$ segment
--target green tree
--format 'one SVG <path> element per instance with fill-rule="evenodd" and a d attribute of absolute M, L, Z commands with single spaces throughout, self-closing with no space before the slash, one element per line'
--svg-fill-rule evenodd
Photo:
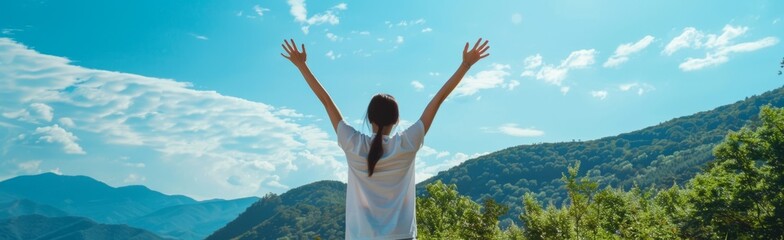
<path fill-rule="evenodd" d="M 491 199 L 487 199 L 482 206 L 467 197 L 459 194 L 454 184 L 447 185 L 439 181 L 426 185 L 427 195 L 417 198 L 417 226 L 420 239 L 499 239 L 503 237 L 503 233 L 499 227 L 499 217 L 509 211 L 506 206 L 500 205 Z"/>
<path fill-rule="evenodd" d="M 784 165 L 784 109 L 763 107 L 760 113 L 760 122 L 758 127 L 748 126 L 737 132 L 730 132 L 723 142 L 714 149 L 716 159 L 705 173 L 698 174 L 689 184 L 690 203 L 694 208 L 692 217 L 698 221 L 687 225 L 687 237 L 743 239 L 780 239 L 784 234 Z"/>

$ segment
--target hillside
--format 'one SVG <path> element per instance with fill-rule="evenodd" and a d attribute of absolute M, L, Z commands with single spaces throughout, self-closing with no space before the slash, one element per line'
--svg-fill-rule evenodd
<path fill-rule="evenodd" d="M 151 240 L 164 239 L 150 232 L 140 229 L 130 227 L 126 225 L 115 225 L 99 224 L 91 220 L 80 217 L 47 217 L 39 215 L 26 215 L 9 219 L 0 220 L 0 239 L 14 240 L 37 239 L 58 239 L 81 240 L 117 239 L 134 240 Z"/>
<path fill-rule="evenodd" d="M 512 147 L 467 161 L 417 185 L 419 195 L 424 193 L 423 187 L 438 180 L 448 184 L 456 184 L 460 194 L 468 196 L 478 203 L 489 197 L 510 207 L 510 211 L 501 218 L 507 226 L 513 221 L 520 225 L 518 217 L 522 211 L 524 193 L 534 193 L 540 201 L 551 202 L 559 206 L 566 198 L 566 190 L 561 179 L 568 165 L 581 161 L 581 175 L 589 175 L 602 186 L 608 185 L 628 187 L 634 184 L 644 187 L 652 186 L 665 187 L 691 179 L 708 162 L 714 159 L 712 149 L 722 141 L 729 131 L 737 130 L 749 123 L 756 123 L 761 105 L 784 106 L 784 87 L 769 92 L 711 110 L 675 119 L 640 130 L 590 141 L 537 144 Z M 283 198 L 295 193 L 302 196 L 301 188 L 317 188 L 321 191 L 330 191 L 321 181 L 288 191 L 280 196 L 270 195 L 255 204 L 228 225 L 212 235 L 207 239 L 227 239 L 237 236 L 253 236 L 262 239 L 273 239 L 285 236 L 304 236 L 290 234 L 292 229 L 302 229 L 301 222 L 315 219 L 331 223 L 344 221 L 344 213 L 342 209 L 330 216 L 312 214 L 306 204 L 300 208 L 292 209 L 292 205 L 299 205 L 304 198 Z M 329 198 L 321 201 L 344 203 L 345 186 L 339 193 L 321 195 Z M 329 240 L 327 231 L 342 231 L 344 226 L 340 225 L 313 233 Z M 286 228 L 288 232 L 270 230 L 273 224 L 279 229 Z M 314 201 L 317 195 L 306 196 L 307 201 Z M 265 228 L 267 235 L 255 235 Z"/>
<path fill-rule="evenodd" d="M 68 215 L 68 214 L 58 209 L 51 206 L 36 203 L 26 199 L 18 199 L 0 203 L 0 219 L 4 219 L 9 218 L 26 215 L 30 215 L 34 214 L 49 217 L 59 217 Z"/>
<path fill-rule="evenodd" d="M 758 118 L 760 107 L 766 105 L 780 107 L 784 106 L 784 88 L 779 88 L 757 96 L 753 96 L 729 105 L 722 106 L 712 110 L 674 119 L 645 129 L 590 141 L 536 144 L 512 147 L 470 160 L 437 175 L 419 184 L 417 190 L 421 193 L 425 185 L 439 180 L 447 184 L 456 184 L 460 193 L 469 196 L 476 201 L 489 197 L 510 207 L 508 218 L 517 222 L 517 217 L 522 211 L 522 198 L 525 193 L 530 192 L 536 193 L 539 199 L 559 205 L 566 199 L 566 193 L 561 178 L 568 165 L 580 161 L 582 165 L 581 171 L 597 181 L 602 185 L 629 187 L 635 183 L 643 187 L 653 186 L 668 187 L 675 183 L 682 183 L 692 177 L 706 163 L 713 160 L 712 150 L 725 136 L 729 131 L 735 131 Z"/>
<path fill-rule="evenodd" d="M 316 235 L 324 239 L 340 239 L 344 238 L 345 214 L 345 202 L 346 184 L 335 181 L 319 181 L 290 190 L 280 195 L 269 194 L 251 206 L 237 218 L 207 238 L 209 240 L 234 239 L 277 239 L 281 237 L 288 237 L 292 239 L 313 239 Z"/>

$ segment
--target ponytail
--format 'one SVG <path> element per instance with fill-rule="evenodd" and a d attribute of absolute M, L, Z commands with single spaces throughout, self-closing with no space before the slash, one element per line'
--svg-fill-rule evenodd
<path fill-rule="evenodd" d="M 379 160 L 383 154 L 382 139 L 383 130 L 384 126 L 379 126 L 378 131 L 374 138 L 373 138 L 367 159 L 368 161 L 368 169 L 369 177 L 373 175 L 374 169 L 376 164 Z"/>
<path fill-rule="evenodd" d="M 395 123 L 399 120 L 399 113 L 397 103 L 391 95 L 385 94 L 375 94 L 368 105 L 367 115 L 366 115 L 369 122 L 377 126 L 376 136 L 372 140 L 367 158 L 368 168 L 368 177 L 372 177 L 377 163 L 383 155 L 384 151 L 382 145 L 383 134 L 386 127 L 393 127 Z"/>

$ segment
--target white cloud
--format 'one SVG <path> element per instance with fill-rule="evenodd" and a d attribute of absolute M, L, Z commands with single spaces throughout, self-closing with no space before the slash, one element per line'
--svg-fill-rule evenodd
<path fill-rule="evenodd" d="M 642 50 L 648 47 L 652 43 L 655 38 L 649 35 L 647 35 L 635 43 L 628 43 L 622 44 L 618 46 L 614 54 L 602 65 L 605 67 L 615 67 L 629 60 L 629 56 Z"/>
<path fill-rule="evenodd" d="M 521 76 L 526 77 L 533 77 L 538 80 L 542 80 L 550 84 L 558 86 L 562 86 L 570 70 L 587 68 L 595 63 L 595 55 L 599 52 L 594 49 L 582 49 L 571 52 L 567 58 L 561 61 L 560 65 L 556 66 L 549 64 L 545 64 L 541 55 L 538 54 L 527 57 L 524 62 L 525 68 Z M 562 93 L 568 92 L 568 90 L 564 91 L 562 88 Z"/>
<path fill-rule="evenodd" d="M 519 13 L 514 13 L 511 17 L 511 19 L 512 23 L 516 25 L 521 23 L 522 21 L 522 15 Z"/>
<path fill-rule="evenodd" d="M 74 122 L 71 118 L 65 117 L 59 119 L 59 123 L 66 127 L 75 127 L 75 123 Z"/>
<path fill-rule="evenodd" d="M 698 48 L 702 46 L 702 39 L 704 36 L 704 34 L 692 27 L 686 27 L 680 35 L 672 39 L 665 47 L 665 49 L 661 52 L 668 55 L 671 55 L 677 51 L 684 48 Z"/>
<path fill-rule="evenodd" d="M 195 38 L 201 40 L 209 40 L 209 38 L 205 36 L 192 33 L 190 35 Z"/>
<path fill-rule="evenodd" d="M 358 33 L 361 35 L 370 35 L 370 32 L 368 31 L 362 31 Z"/>
<path fill-rule="evenodd" d="M 637 95 L 642 95 L 647 92 L 649 92 L 655 90 L 655 89 L 656 88 L 649 84 L 645 83 L 628 83 L 624 84 L 620 84 L 618 87 L 619 90 L 624 92 L 628 91 L 632 91 L 636 90 Z"/>
<path fill-rule="evenodd" d="M 700 58 L 687 57 L 678 67 L 684 71 L 692 71 L 701 69 L 706 67 L 718 65 L 728 62 L 730 54 L 755 51 L 764 48 L 772 46 L 777 44 L 779 40 L 775 37 L 766 37 L 755 41 L 733 44 L 733 40 L 742 36 L 748 32 L 748 27 L 740 26 L 725 25 L 720 35 L 712 34 L 706 34 L 692 27 L 685 28 L 681 34 L 671 40 L 662 53 L 670 55 L 681 49 L 688 48 L 705 50 L 705 56 Z"/>
<path fill-rule="evenodd" d="M 340 10 L 346 10 L 347 8 L 347 4 L 345 3 L 341 3 L 332 7 L 335 9 Z"/>
<path fill-rule="evenodd" d="M 336 54 L 331 50 L 329 51 L 324 55 L 328 58 L 332 60 L 334 60 L 338 58 L 342 57 L 342 54 Z"/>
<path fill-rule="evenodd" d="M 263 16 L 265 11 L 270 11 L 270 9 L 264 8 L 263 8 L 259 5 L 254 5 L 253 10 L 254 8 L 254 10 L 258 16 Z M 240 15 L 241 17 L 241 12 Z"/>
<path fill-rule="evenodd" d="M 46 122 L 51 122 L 53 117 L 53 108 L 45 104 L 41 103 L 34 103 L 30 105 L 30 108 L 43 120 L 48 121 Z"/>
<path fill-rule="evenodd" d="M 308 34 L 311 26 L 316 25 L 326 24 L 335 25 L 339 24 L 340 20 L 338 16 L 339 12 L 347 9 L 347 5 L 345 3 L 341 3 L 337 5 L 330 8 L 322 13 L 315 14 L 309 17 L 308 16 L 306 5 L 304 0 L 288 0 L 287 2 L 290 7 L 290 14 L 294 17 L 294 21 L 304 25 L 301 29 L 303 33 Z"/>
<path fill-rule="evenodd" d="M 425 86 L 420 82 L 415 80 L 411 82 L 411 84 L 417 92 L 418 91 L 422 91 L 424 88 Z"/>
<path fill-rule="evenodd" d="M 512 123 L 508 123 L 502 125 L 497 128 L 498 132 L 506 135 L 518 137 L 536 137 L 544 135 L 544 131 L 538 130 L 534 128 L 522 128 L 517 126 L 517 124 Z"/>
<path fill-rule="evenodd" d="M 598 91 L 591 91 L 591 92 L 592 97 L 599 98 L 597 99 L 603 100 L 607 97 L 608 93 L 608 92 L 604 90 L 600 90 Z"/>
<path fill-rule="evenodd" d="M 505 88 L 512 89 L 520 83 L 516 81 L 507 81 L 506 77 L 510 75 L 509 70 L 512 66 L 501 64 L 493 63 L 490 69 L 481 71 L 473 75 L 465 76 L 461 82 L 454 91 L 454 96 L 457 97 L 470 96 L 475 94 L 484 89 L 501 88 Z"/>
<path fill-rule="evenodd" d="M 440 76 L 440 73 L 438 72 L 429 72 L 428 75 L 431 76 Z"/>
<path fill-rule="evenodd" d="M 560 88 L 560 92 L 564 95 L 565 95 L 570 91 L 570 87 L 568 86 L 563 86 Z"/>
<path fill-rule="evenodd" d="M 57 143 L 62 145 L 64 153 L 73 154 L 85 154 L 85 152 L 80 145 L 75 142 L 79 139 L 70 132 L 60 127 L 59 125 L 55 124 L 55 125 L 44 127 L 39 127 L 34 130 L 33 135 L 39 135 L 38 141 L 44 141 L 50 143 Z"/>
<path fill-rule="evenodd" d="M 327 31 L 326 36 L 329 40 L 334 42 L 340 40 L 342 40 L 342 37 L 340 37 L 330 32 L 328 32 Z"/>
<path fill-rule="evenodd" d="M 3 94 L 0 110 L 8 123 L 20 127 L 7 129 L 8 134 L 0 135 L 0 141 L 11 144 L 9 152 L 0 152 L 0 159 L 26 158 L 30 152 L 45 151 L 40 157 L 42 166 L 48 161 L 58 161 L 58 167 L 72 174 L 87 174 L 84 163 L 113 169 L 104 173 L 88 172 L 91 176 L 115 185 L 124 184 L 114 176 L 127 176 L 132 173 L 147 177 L 146 185 L 163 192 L 185 194 L 199 198 L 231 198 L 259 195 L 275 190 L 264 181 L 271 175 L 281 176 L 278 182 L 283 185 L 323 179 L 345 180 L 346 168 L 344 161 L 338 161 L 344 155 L 327 132 L 313 125 L 315 121 L 295 111 L 224 95 L 211 91 L 194 90 L 189 83 L 118 72 L 97 70 L 73 65 L 68 59 L 39 53 L 9 39 L 0 37 L 0 84 Z M 33 102 L 55 107 L 59 124 L 29 122 L 18 118 L 20 108 L 31 118 L 39 116 L 30 107 Z M 105 161 L 115 159 L 118 152 L 137 154 L 134 158 L 148 159 L 145 168 L 128 168 L 125 161 Z M 30 141 L 47 142 L 58 148 L 47 151 Z M 72 154 L 87 154 L 79 161 L 61 161 Z M 232 176 L 239 181 L 237 186 L 226 181 Z M 308 153 L 320 161 L 311 161 L 304 153 Z M 203 186 L 199 188 L 182 188 L 191 185 Z M 170 169 L 163 172 L 151 169 Z M 18 136 L 25 136 L 22 140 L 17 140 Z"/>
<path fill-rule="evenodd" d="M 123 181 L 124 183 L 137 184 L 142 183 L 146 181 L 146 177 L 134 173 L 130 173 Z"/>
<path fill-rule="evenodd" d="M 561 66 L 566 68 L 573 69 L 584 68 L 592 65 L 595 61 L 594 57 L 597 52 L 595 49 L 585 49 L 581 50 L 578 50 L 571 53 L 566 59 L 561 62 Z"/>
<path fill-rule="evenodd" d="M 404 41 L 404 37 L 402 36 L 397 36 L 396 39 L 396 43 L 398 44 L 402 44 Z"/>
<path fill-rule="evenodd" d="M 542 57 L 540 54 L 536 54 L 536 55 L 526 57 L 524 61 L 525 69 L 533 69 L 541 66 L 543 61 L 542 62 Z"/>
<path fill-rule="evenodd" d="M 428 27 L 423 29 L 420 31 L 424 33 L 432 32 L 433 30 L 433 29 Z"/>

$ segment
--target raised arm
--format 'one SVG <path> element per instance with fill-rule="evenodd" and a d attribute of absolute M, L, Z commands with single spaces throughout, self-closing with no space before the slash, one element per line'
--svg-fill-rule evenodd
<path fill-rule="evenodd" d="M 480 45 L 482 40 L 480 37 L 471 50 L 468 49 L 470 43 L 466 42 L 463 53 L 463 60 L 460 66 L 456 71 L 437 93 L 426 107 L 420 118 L 424 125 L 425 133 L 428 131 L 438 110 L 443 102 L 456 87 L 473 64 L 474 64 L 481 59 L 490 55 L 486 52 L 489 48 L 488 41 L 486 41 Z"/>
<path fill-rule="evenodd" d="M 301 45 L 302 49 L 301 53 L 293 39 L 291 39 L 291 42 L 284 40 L 285 44 L 281 45 L 288 55 L 281 54 L 283 57 L 291 61 L 300 71 L 308 84 L 325 108 L 332 124 L 332 125 L 336 132 L 338 124 L 343 118 L 339 110 L 335 105 L 329 95 L 310 70 L 306 63 L 307 55 L 304 44 Z"/>

